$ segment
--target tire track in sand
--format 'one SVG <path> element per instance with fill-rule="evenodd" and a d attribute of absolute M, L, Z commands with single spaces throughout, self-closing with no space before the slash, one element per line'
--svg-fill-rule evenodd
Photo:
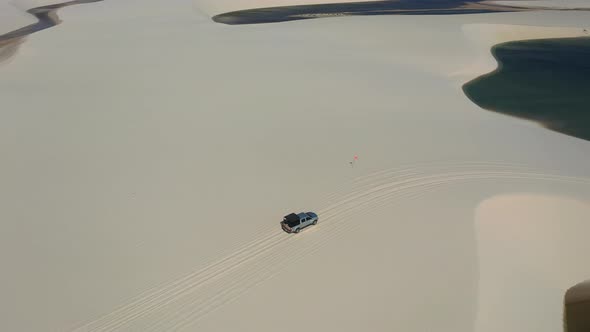
<path fill-rule="evenodd" d="M 442 164 L 414 165 L 404 168 L 381 171 L 354 180 L 351 192 L 337 192 L 330 197 L 334 202 L 319 211 L 320 224 L 303 232 L 312 233 L 307 237 L 286 235 L 275 225 L 230 255 L 196 272 L 146 292 L 134 300 L 114 311 L 75 330 L 80 331 L 163 331 L 178 330 L 193 324 L 215 310 L 232 301 L 262 282 L 274 276 L 287 266 L 316 252 L 332 240 L 341 237 L 363 223 L 352 222 L 352 217 L 368 209 L 387 204 L 400 203 L 445 185 L 470 181 L 485 181 L 502 179 L 521 180 L 559 181 L 589 185 L 590 181 L 585 178 L 549 174 L 526 166 L 503 163 L 446 163 Z"/>
<path fill-rule="evenodd" d="M 239 282 L 235 282 L 232 284 L 226 284 L 220 285 L 220 289 L 224 289 L 223 293 L 217 294 L 200 306 L 195 308 L 191 316 L 183 323 L 179 325 L 163 326 L 156 326 L 155 330 L 170 329 L 174 330 L 191 324 L 192 320 L 198 320 L 200 315 L 205 315 L 210 311 L 215 310 L 216 306 L 220 306 L 234 299 L 233 295 L 228 294 L 240 294 L 248 290 L 247 288 L 242 290 L 231 287 Z M 519 179 L 568 180 L 561 177 L 548 177 L 544 174 L 526 173 L 517 174 L 513 173 L 502 172 L 500 173 L 478 173 L 460 177 L 456 176 L 452 177 L 447 177 L 445 181 L 439 181 L 435 184 L 442 185 L 446 183 L 452 183 L 458 180 L 483 179 L 492 180 L 499 178 Z M 265 263 L 262 266 L 272 270 L 280 271 L 284 262 L 293 263 L 282 258 L 284 256 L 282 252 L 275 254 Z M 324 238 L 320 241 L 316 241 L 319 245 L 311 247 L 311 250 L 306 250 L 302 253 L 300 246 L 297 249 L 296 261 L 305 257 L 327 243 L 328 238 Z M 253 277 L 248 279 L 246 283 L 252 280 L 259 280 L 251 285 L 252 288 L 264 279 L 272 277 L 275 273 L 271 272 L 265 276 L 260 271 L 255 267 Z M 422 186 L 427 186 L 433 183 L 431 180 L 425 180 L 405 187 L 398 191 L 403 192 L 410 188 L 418 188 Z M 337 228 L 333 231 L 327 233 L 336 238 L 333 234 L 341 233 L 343 228 Z M 191 308 L 194 303 L 184 303 L 183 306 Z M 220 298 L 227 300 L 219 304 L 215 301 Z M 367 204 L 367 208 L 373 208 Z M 182 312 L 176 315 L 181 316 Z M 278 260 L 274 257 L 279 257 Z"/>

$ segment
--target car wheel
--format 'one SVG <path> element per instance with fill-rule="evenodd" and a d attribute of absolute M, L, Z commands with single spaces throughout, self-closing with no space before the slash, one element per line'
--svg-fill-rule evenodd
<path fill-rule="evenodd" d="M 298 228 L 293 232 L 298 233 L 299 233 L 301 229 L 299 228 Z"/>
<path fill-rule="evenodd" d="M 313 220 L 315 221 L 311 224 L 316 225 L 318 221 L 318 220 L 316 219 L 317 220 Z"/>

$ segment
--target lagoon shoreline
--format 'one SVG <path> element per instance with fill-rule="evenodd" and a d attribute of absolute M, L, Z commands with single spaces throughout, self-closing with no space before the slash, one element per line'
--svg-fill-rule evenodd
<path fill-rule="evenodd" d="M 508 42 L 496 45 L 490 51 L 498 63 L 497 69 L 468 82 L 463 86 L 463 90 L 469 99 L 484 109 L 537 122 L 548 129 L 586 140 L 590 140 L 590 115 L 587 111 L 590 107 L 590 79 L 590 63 L 584 63 L 590 56 L 590 37 L 579 37 L 575 38 L 544 39 Z M 583 29 L 580 35 L 585 35 Z M 506 67 L 505 62 L 511 64 Z"/>

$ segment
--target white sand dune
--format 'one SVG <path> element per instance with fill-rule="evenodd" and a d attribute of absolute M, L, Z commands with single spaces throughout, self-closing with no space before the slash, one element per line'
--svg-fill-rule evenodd
<path fill-rule="evenodd" d="M 127 0 L 66 7 L 58 13 L 65 23 L 29 36 L 13 59 L 0 65 L 0 152 L 4 159 L 0 174 L 0 259 L 4 267 L 0 279 L 0 331 L 395 331 L 521 331 L 552 332 L 561 325 L 564 291 L 590 276 L 582 240 L 590 195 L 590 144 L 522 121 L 481 110 L 462 94 L 460 84 L 496 66 L 489 49 L 494 43 L 515 39 L 579 35 L 590 18 L 589 12 L 530 12 L 481 15 L 349 17 L 252 26 L 224 26 L 198 15 L 203 3 L 180 0 Z M 306 210 L 318 211 L 320 223 L 296 236 L 283 233 L 277 224 L 284 214 Z M 355 154 L 360 158 L 353 168 L 348 163 Z M 530 319 L 540 312 L 543 320 Z"/>
<path fill-rule="evenodd" d="M 580 252 L 589 252 L 590 246 L 585 236 L 590 230 L 588 220 L 590 205 L 587 200 L 581 200 L 570 197 L 523 194 L 511 194 L 490 198 L 481 204 L 476 213 L 476 228 L 478 236 L 478 250 L 481 277 L 479 282 L 477 331 L 494 331 L 520 328 L 526 330 L 563 331 L 563 321 L 553 318 L 562 315 L 564 308 L 564 295 L 569 288 L 588 278 L 588 269 L 579 260 Z M 507 306 L 508 297 L 511 303 Z"/>

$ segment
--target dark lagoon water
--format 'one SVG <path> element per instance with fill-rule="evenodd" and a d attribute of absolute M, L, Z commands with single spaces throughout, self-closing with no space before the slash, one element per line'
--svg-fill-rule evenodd
<path fill-rule="evenodd" d="M 465 84 L 463 88 L 466 95 L 475 103 L 485 109 L 539 122 L 549 129 L 586 140 L 590 140 L 590 37 L 551 39 L 509 42 L 497 45 L 491 50 L 499 65 L 498 69 Z"/>
<path fill-rule="evenodd" d="M 32 33 L 52 27 L 60 23 L 59 19 L 55 13 L 58 9 L 72 5 L 83 4 L 102 1 L 103 0 L 73 0 L 73 1 L 38 7 L 27 10 L 27 12 L 37 18 L 38 22 L 13 31 L 0 35 L 0 42 L 5 42 L 9 40 L 24 37 Z"/>
<path fill-rule="evenodd" d="M 73 5 L 104 1 L 102 0 L 73 0 L 68 2 L 38 7 L 27 10 L 28 13 L 34 16 L 38 20 L 37 22 L 13 31 L 0 35 L 0 63 L 1 63 L 13 57 L 17 52 L 20 45 L 28 35 L 58 25 L 61 21 L 56 12 L 61 8 Z"/>
<path fill-rule="evenodd" d="M 581 301 L 578 302 L 566 304 L 566 312 L 565 319 L 567 323 L 567 332 L 585 332 L 590 331 L 590 301 Z"/>
<path fill-rule="evenodd" d="M 519 8 L 497 5 L 488 3 L 483 0 L 386 0 L 382 1 L 306 5 L 260 8 L 243 10 L 225 13 L 212 17 L 215 22 L 234 25 L 243 24 L 255 24 L 281 22 L 337 16 L 399 15 L 430 15 L 487 13 L 494 12 L 524 10 Z"/>

